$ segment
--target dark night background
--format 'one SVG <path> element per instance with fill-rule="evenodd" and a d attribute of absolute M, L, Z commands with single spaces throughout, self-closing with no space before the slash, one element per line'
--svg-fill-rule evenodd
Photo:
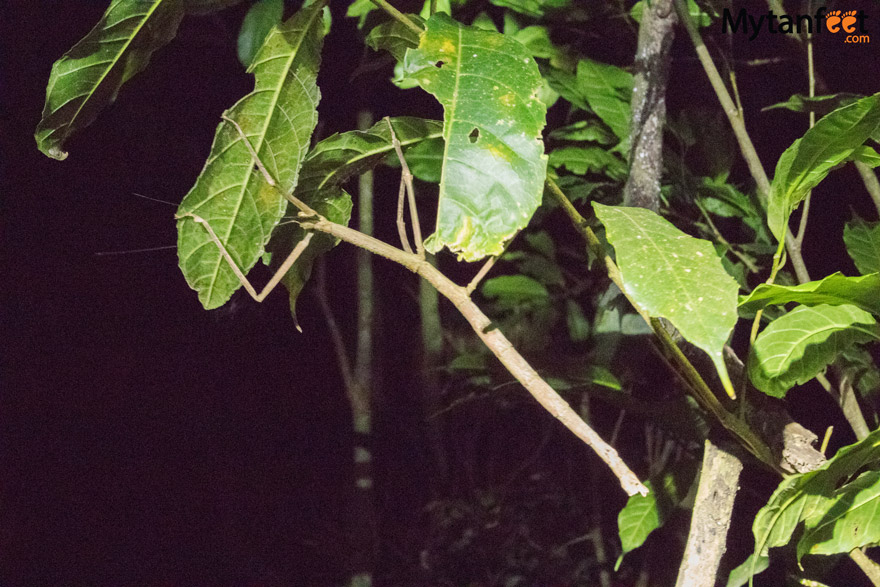
<path fill-rule="evenodd" d="M 349 483 L 351 435 L 347 404 L 323 319 L 307 290 L 298 315 L 305 334 L 295 333 L 282 291 L 258 305 L 239 292 L 227 308 L 206 313 L 179 273 L 174 249 L 127 255 L 97 255 L 101 253 L 175 244 L 174 207 L 133 197 L 133 192 L 177 203 L 192 185 L 206 157 L 220 113 L 253 87 L 235 56 L 235 34 L 248 3 L 211 16 L 185 18 L 174 42 L 154 54 L 149 68 L 124 86 L 116 103 L 67 143 L 70 157 L 61 163 L 45 157 L 36 150 L 32 133 L 39 120 L 51 65 L 98 21 L 107 3 L 95 0 L 7 0 L 0 5 L 0 135 L 2 139 L 2 367 L 0 391 L 0 585 L 324 585 L 338 579 L 340 548 L 332 546 L 344 520 L 342 487 Z M 429 496 L 417 402 L 401 364 L 413 365 L 414 335 L 405 329 L 417 320 L 412 276 L 379 260 L 383 393 L 394 414 L 378 422 L 378 497 L 389 535 L 402 542 Z M 346 3 L 334 3 L 334 31 L 326 43 L 320 79 L 322 135 L 354 128 L 358 108 L 370 108 L 377 118 L 387 114 L 442 115 L 432 98 L 416 91 L 401 94 L 387 82 L 387 69 L 350 79 L 363 58 L 352 21 L 340 17 Z M 780 35 L 752 45 L 737 37 L 735 54 L 745 59 L 782 54 L 791 58 L 763 67 L 736 66 L 750 131 L 769 172 L 778 154 L 805 130 L 805 116 L 777 110 L 762 114 L 759 109 L 807 88 L 803 69 Z M 855 274 L 841 242 L 842 227 L 854 208 L 865 218 L 875 219 L 854 169 L 832 174 L 815 199 L 805 257 L 815 278 L 839 270 Z M 869 2 L 849 2 L 842 8 L 864 8 L 871 16 L 872 45 L 848 46 L 827 36 L 818 39 L 817 67 L 832 90 L 869 94 L 880 90 L 880 10 Z M 669 90 L 671 109 L 716 101 L 680 30 Z M 353 250 L 342 246 L 331 253 L 333 293 L 342 322 L 351 318 Z M 586 46 L 592 57 L 622 64 L 631 62 L 633 44 L 610 47 L 597 41 Z M 834 408 L 819 395 L 798 417 L 820 423 Z M 533 409 L 515 428 L 522 436 L 548 424 L 547 417 Z M 609 508 L 619 509 L 623 498 L 609 488 Z M 744 164 L 737 162 L 735 178 L 747 183 Z M 392 176 L 379 181 L 380 191 L 397 184 Z M 259 268 L 250 275 L 261 284 L 268 274 Z M 849 442 L 842 425 L 835 442 Z M 389 554 L 382 565 L 404 564 Z M 393 231 L 387 214 L 377 221 Z"/>

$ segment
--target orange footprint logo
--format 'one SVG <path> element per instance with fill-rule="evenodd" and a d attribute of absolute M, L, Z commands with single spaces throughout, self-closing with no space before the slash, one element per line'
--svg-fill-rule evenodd
<path fill-rule="evenodd" d="M 841 10 L 833 10 L 827 14 L 825 23 L 827 28 L 830 32 L 834 33 L 839 31 L 839 26 L 841 22 Z"/>
<path fill-rule="evenodd" d="M 857 21 L 855 9 L 844 13 L 842 19 L 842 26 L 845 32 L 849 33 L 853 33 L 855 30 L 855 25 Z"/>

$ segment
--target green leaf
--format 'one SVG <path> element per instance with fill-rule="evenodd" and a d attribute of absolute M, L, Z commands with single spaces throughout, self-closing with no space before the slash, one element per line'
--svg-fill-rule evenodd
<path fill-rule="evenodd" d="M 358 29 L 363 28 L 366 22 L 368 15 L 375 10 L 378 10 L 378 6 L 370 0 L 354 0 L 348 7 L 346 13 L 347 17 L 358 19 Z"/>
<path fill-rule="evenodd" d="M 756 556 L 752 554 L 741 564 L 731 571 L 725 587 L 740 587 L 748 582 L 753 575 L 761 573 L 769 567 L 769 557 L 765 555 Z"/>
<path fill-rule="evenodd" d="M 880 222 L 868 223 L 857 217 L 851 222 L 846 224 L 844 229 L 843 238 L 847 251 L 861 274 L 868 274 L 880 272 Z"/>
<path fill-rule="evenodd" d="M 627 292 L 638 305 L 651 316 L 666 318 L 677 328 L 685 339 L 709 354 L 728 393 L 733 393 L 722 354 L 723 348 L 737 320 L 736 304 L 738 287 L 734 279 L 725 272 L 712 244 L 708 241 L 689 236 L 655 213 L 642 208 L 612 207 L 593 202 L 593 206 L 599 219 L 605 226 L 608 241 L 614 246 L 621 275 Z"/>
<path fill-rule="evenodd" d="M 444 143 L 441 133 L 439 137 L 422 141 L 414 145 L 406 151 L 406 161 L 414 177 L 423 181 L 434 183 L 439 183 L 442 175 L 442 166 L 444 150 Z M 389 154 L 385 161 L 392 167 L 399 168 L 400 164 L 396 154 Z"/>
<path fill-rule="evenodd" d="M 261 256 L 273 230 L 285 212 L 286 200 L 266 182 L 254 165 L 252 156 L 235 127 L 224 120 L 216 132 L 210 155 L 196 183 L 181 203 L 178 215 L 178 247 L 181 269 L 191 287 L 199 292 L 199 298 L 206 309 L 216 308 L 227 301 L 240 283 L 203 227 L 186 216 L 193 213 L 207 221 L 243 272 L 247 272 Z M 319 65 L 323 31 L 322 6 L 318 3 L 303 8 L 280 27 L 272 30 L 259 52 L 251 68 L 256 78 L 255 89 L 226 112 L 226 116 L 237 122 L 247 136 L 250 144 L 283 192 L 291 192 L 297 184 L 300 165 L 307 152 L 311 135 L 317 121 L 318 89 L 315 82 Z"/>
<path fill-rule="evenodd" d="M 399 62 L 403 62 L 406 50 L 417 47 L 419 42 L 419 35 L 409 28 L 398 21 L 394 20 L 379 25 L 373 28 L 364 40 L 366 44 L 376 51 L 387 51 Z M 408 17 L 417 24 L 423 25 L 424 21 L 418 15 L 408 15 Z M 370 0 L 366 0 L 371 4 Z"/>
<path fill-rule="evenodd" d="M 466 260 L 473 261 L 502 252 L 507 241 L 528 223 L 541 201 L 547 161 L 540 134 L 545 124 L 546 106 L 536 97 L 542 82 L 536 63 L 522 45 L 504 35 L 461 25 L 443 14 L 435 14 L 428 22 L 418 48 L 408 50 L 405 57 L 405 73 L 440 101 L 445 110 L 444 137 L 446 149 L 440 187 L 436 230 L 424 243 L 429 252 L 436 252 L 445 246 Z"/>
<path fill-rule="evenodd" d="M 838 109 L 819 120 L 814 127 L 808 130 L 802 138 L 798 139 L 783 153 L 778 162 L 771 187 L 768 205 L 768 224 L 776 239 L 781 242 L 784 237 L 790 215 L 811 190 L 836 166 L 848 159 L 857 148 L 863 144 L 880 125 L 880 94 L 876 94 Z"/>
<path fill-rule="evenodd" d="M 563 98 L 576 107 L 586 111 L 591 111 L 590 107 L 581 91 L 576 75 L 559 68 L 545 66 L 541 68 L 542 73 L 549 86 Z"/>
<path fill-rule="evenodd" d="M 788 477 L 781 482 L 767 503 L 758 513 L 753 524 L 753 533 L 755 537 L 754 555 L 766 555 L 769 549 L 787 544 L 801 521 L 809 519 L 816 528 L 816 521 L 824 517 L 823 506 L 845 480 L 867 465 L 876 470 L 880 456 L 880 430 L 875 430 L 862 440 L 839 450 L 835 456 L 816 470 Z"/>
<path fill-rule="evenodd" d="M 614 142 L 614 138 L 598 121 L 588 120 L 584 120 L 551 131 L 549 137 L 553 139 L 573 141 L 595 142 L 605 146 Z"/>
<path fill-rule="evenodd" d="M 553 150 L 549 156 L 549 165 L 556 169 L 564 168 L 577 175 L 586 175 L 587 173 L 604 174 L 613 179 L 618 180 L 624 179 L 628 172 L 626 164 L 623 160 L 607 149 L 600 147 L 593 146 L 589 147 L 563 147 Z"/>
<path fill-rule="evenodd" d="M 818 554 L 825 555 L 850 552 L 854 549 L 874 544 L 880 541 L 880 518 L 877 513 L 880 502 L 880 471 L 875 470 L 864 473 L 853 481 L 839 488 L 830 496 L 820 502 L 805 521 L 805 532 L 798 544 L 798 557 L 808 554 Z"/>
<path fill-rule="evenodd" d="M 636 495 L 630 497 L 626 505 L 618 514 L 618 527 L 622 550 L 621 557 L 642 545 L 652 531 L 660 527 L 669 519 L 676 508 L 686 495 L 697 471 L 693 465 L 686 463 L 656 479 L 645 481 L 651 491 L 646 496 Z"/>
<path fill-rule="evenodd" d="M 854 305 L 868 312 L 880 315 L 880 274 L 875 273 L 863 276 L 847 277 L 838 272 L 819 280 L 793 286 L 783 286 L 775 284 L 761 284 L 747 296 L 741 298 L 739 308 L 747 312 L 753 312 L 770 304 L 783 304 L 794 302 L 809 306 L 824 304 L 833 305 Z"/>
<path fill-rule="evenodd" d="M 866 145 L 862 145 L 854 150 L 851 156 L 851 160 L 867 165 L 873 168 L 880 166 L 880 156 L 874 148 Z"/>
<path fill-rule="evenodd" d="M 848 93 L 839 93 L 837 94 L 810 97 L 802 94 L 796 94 L 790 97 L 787 101 L 778 103 L 762 108 L 761 112 L 775 109 L 785 109 L 797 112 L 814 112 L 819 116 L 823 116 L 838 108 L 853 103 L 864 96 Z"/>
<path fill-rule="evenodd" d="M 549 299 L 549 293 L 545 286 L 533 279 L 524 275 L 505 275 L 485 280 L 482 286 L 482 294 L 488 298 L 497 300 L 506 306 L 510 306 L 537 301 L 542 302 Z"/>
<path fill-rule="evenodd" d="M 294 195 L 329 220 L 344 225 L 348 224 L 352 207 L 351 197 L 341 187 L 347 180 L 372 168 L 394 152 L 388 120 L 383 119 L 364 131 L 352 131 L 332 135 L 318 143 L 305 159 Z M 317 257 L 337 244 L 336 240 L 326 234 L 315 234 L 310 244 L 285 276 L 283 281 L 289 292 L 291 312 L 295 319 L 296 302 L 299 294 L 310 276 L 313 263 Z M 442 123 L 413 117 L 397 117 L 389 120 L 409 162 L 412 147 L 438 139 L 442 136 Z M 307 233 L 295 223 L 287 223 L 276 228 L 269 246 L 273 253 L 273 266 L 279 266 L 286 256 Z M 287 216 L 295 217 L 298 211 L 291 204 Z"/>
<path fill-rule="evenodd" d="M 311 197 L 311 193 L 342 184 L 346 180 L 373 167 L 389 155 L 395 156 L 388 119 L 382 119 L 366 131 L 352 131 L 334 134 L 318 143 L 308 156 L 303 166 L 300 179 L 295 195 L 307 203 Z M 421 143 L 442 138 L 442 122 L 412 117 L 396 117 L 389 119 L 408 161 L 411 148 Z"/>
<path fill-rule="evenodd" d="M 590 324 L 583 312 L 581 306 L 573 300 L 566 300 L 566 324 L 570 339 L 574 342 L 582 342 L 589 339 L 590 333 Z"/>
<path fill-rule="evenodd" d="M 880 339 L 880 329 L 871 314 L 851 305 L 818 305 L 813 307 L 800 306 L 773 321 L 757 338 L 751 349 L 748 365 L 749 376 L 756 387 L 769 395 L 782 398 L 793 385 L 804 383 L 812 379 L 837 357 L 842 350 L 854 344 Z"/>
<path fill-rule="evenodd" d="M 64 144 L 71 135 L 92 123 L 102 109 L 114 102 L 118 92 L 123 84 L 146 67 L 153 52 L 168 43 L 175 35 L 184 13 L 181 0 L 115 0 L 90 32 L 53 65 L 47 88 L 45 105 L 35 135 L 39 150 L 48 156 L 60 160 L 66 159 Z"/>
<path fill-rule="evenodd" d="M 593 112 L 607 125 L 622 142 L 628 141 L 631 112 L 631 99 L 634 82 L 631 74 L 620 68 L 586 59 L 582 59 L 577 65 L 577 86 L 580 92 L 585 98 Z"/>
<path fill-rule="evenodd" d="M 284 4 L 283 0 L 258 0 L 248 11 L 242 23 L 237 40 L 237 53 L 239 61 L 248 69 L 262 44 L 272 27 L 280 23 L 282 19 Z"/>

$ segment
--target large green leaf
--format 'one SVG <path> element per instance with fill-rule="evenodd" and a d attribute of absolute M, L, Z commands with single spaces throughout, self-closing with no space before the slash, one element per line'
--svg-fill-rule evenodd
<path fill-rule="evenodd" d="M 880 272 L 880 222 L 868 223 L 857 217 L 851 222 L 846 224 L 844 229 L 843 238 L 847 251 L 860 273 L 867 274 Z"/>
<path fill-rule="evenodd" d="M 366 131 L 353 131 L 332 135 L 318 143 L 305 159 L 294 195 L 329 220 L 344 225 L 348 224 L 352 207 L 351 197 L 340 187 L 346 180 L 373 167 L 394 151 L 388 121 L 383 119 Z M 331 249 L 337 242 L 326 234 L 315 234 L 310 244 L 286 275 L 283 281 L 289 292 L 291 311 L 295 318 L 296 299 L 309 278 L 315 258 Z M 396 135 L 407 155 L 413 146 L 439 139 L 442 135 L 442 123 L 413 117 L 390 118 Z M 272 253 L 272 265 L 277 267 L 298 242 L 307 234 L 297 223 L 285 223 L 276 229 L 268 248 Z M 296 216 L 297 210 L 291 204 L 287 215 Z"/>
<path fill-rule="evenodd" d="M 880 507 L 880 470 L 873 470 L 864 473 L 853 481 L 836 490 L 831 496 L 819 502 L 805 522 L 805 532 L 798 544 L 798 554 L 799 558 L 805 554 L 824 554 L 847 553 L 854 549 L 880 542 L 880 516 L 876 515 Z"/>
<path fill-rule="evenodd" d="M 814 127 L 808 130 L 802 138 L 796 140 L 782 155 L 777 164 L 771 188 L 768 206 L 768 224 L 777 240 L 782 241 L 787 227 L 789 216 L 810 191 L 837 165 L 847 160 L 859 146 L 863 144 L 880 125 L 880 94 L 876 94 L 838 109 L 819 120 Z"/>
<path fill-rule="evenodd" d="M 848 277 L 838 272 L 819 280 L 793 286 L 785 286 L 774 284 L 761 284 L 747 296 L 741 298 L 739 306 L 743 311 L 752 312 L 771 304 L 783 304 L 794 302 L 809 306 L 824 304 L 833 305 L 854 305 L 868 312 L 880 315 L 880 274 L 876 273 L 862 276 Z"/>
<path fill-rule="evenodd" d="M 614 133 L 623 142 L 628 141 L 631 113 L 631 100 L 634 82 L 633 75 L 618 67 L 585 59 L 579 62 L 577 68 L 577 86 L 593 111 Z"/>
<path fill-rule="evenodd" d="M 773 321 L 757 338 L 751 349 L 748 366 L 749 376 L 756 387 L 771 396 L 782 397 L 794 385 L 804 383 L 814 378 L 846 348 L 854 344 L 880 339 L 880 328 L 871 314 L 851 305 L 824 305 L 810 306 L 800 306 Z"/>
<path fill-rule="evenodd" d="M 226 303 L 240 283 L 203 227 L 186 216 L 193 213 L 207 221 L 243 272 L 247 272 L 261 256 L 273 230 L 284 214 L 287 202 L 263 177 L 255 167 L 253 158 L 236 128 L 224 120 L 216 132 L 210 155 L 196 183 L 181 203 L 178 215 L 178 249 L 181 269 L 191 287 L 199 292 L 199 299 L 207 310 Z M 307 152 L 311 135 L 317 121 L 318 90 L 316 80 L 323 34 L 321 2 L 303 8 L 280 27 L 272 30 L 251 66 L 256 78 L 254 90 L 226 112 L 226 116 L 237 122 L 248 137 L 248 141 L 282 191 L 291 192 L 296 185 L 300 165 Z"/>
<path fill-rule="evenodd" d="M 508 36 L 459 24 L 443 14 L 436 14 L 427 21 L 427 31 L 421 36 L 419 48 L 407 50 L 404 67 L 406 74 L 443 104 L 445 112 L 444 130 L 445 150 L 439 197 L 436 231 L 424 243 L 429 251 L 436 252 L 445 246 L 468 261 L 502 253 L 506 242 L 528 223 L 541 201 L 547 163 L 540 134 L 545 124 L 546 106 L 536 97 L 542 83 L 537 66 L 527 50 Z"/>
<path fill-rule="evenodd" d="M 862 440 L 839 450 L 836 455 L 816 470 L 788 477 L 782 481 L 764 507 L 758 513 L 753 524 L 753 533 L 755 537 L 754 561 L 756 566 L 762 555 L 766 555 L 769 549 L 787 544 L 801 521 L 808 519 L 812 521 L 813 527 L 817 527 L 820 520 L 825 518 L 826 511 L 823 507 L 839 487 L 841 483 L 867 465 L 875 469 L 880 458 L 880 430 L 875 430 Z"/>
<path fill-rule="evenodd" d="M 113 103 L 121 86 L 129 79 L 146 67 L 153 52 L 170 41 L 175 35 L 184 11 L 182 0 L 115 0 L 108 8 L 99 22 L 90 32 L 53 65 L 47 88 L 45 106 L 35 136 L 39 150 L 53 159 L 64 160 L 68 154 L 63 150 L 65 141 L 74 133 L 92 123 L 103 108 Z"/>
<path fill-rule="evenodd" d="M 599 219 L 605 226 L 608 240 L 614 247 L 623 282 L 627 292 L 637 304 L 652 316 L 666 318 L 677 328 L 685 339 L 709 354 L 728 393 L 733 391 L 723 358 L 723 348 L 737 320 L 736 306 L 738 286 L 732 277 L 724 270 L 712 244 L 708 241 L 691 237 L 652 211 L 640 208 L 607 206 L 594 202 L 593 206 Z"/>

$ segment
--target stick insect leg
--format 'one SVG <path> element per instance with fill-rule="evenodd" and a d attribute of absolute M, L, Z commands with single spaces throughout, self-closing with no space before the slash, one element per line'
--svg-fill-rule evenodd
<path fill-rule="evenodd" d="M 392 125 L 389 116 L 384 118 L 389 127 L 392 143 L 400 163 L 402 171 L 401 178 L 402 182 L 405 187 L 408 198 L 408 202 L 413 230 L 413 235 L 417 252 L 420 257 L 424 258 L 425 254 L 422 237 L 419 218 L 416 206 L 413 183 L 413 176 L 405 159 L 402 150 L 401 144 L 398 139 Z M 399 227 L 402 223 L 402 205 L 399 205 L 398 212 L 398 219 Z M 403 186 L 401 189 L 401 200 L 403 193 Z M 405 247 L 409 244 L 404 242 Z"/>
<path fill-rule="evenodd" d="M 241 270 L 207 221 L 198 215 L 188 212 L 179 214 L 178 218 L 189 217 L 205 228 L 211 240 L 215 244 L 230 267 L 242 285 L 255 301 L 262 302 L 278 284 L 309 244 L 314 233 L 310 232 L 297 244 L 267 284 L 263 287 L 262 291 L 258 293 Z"/>

